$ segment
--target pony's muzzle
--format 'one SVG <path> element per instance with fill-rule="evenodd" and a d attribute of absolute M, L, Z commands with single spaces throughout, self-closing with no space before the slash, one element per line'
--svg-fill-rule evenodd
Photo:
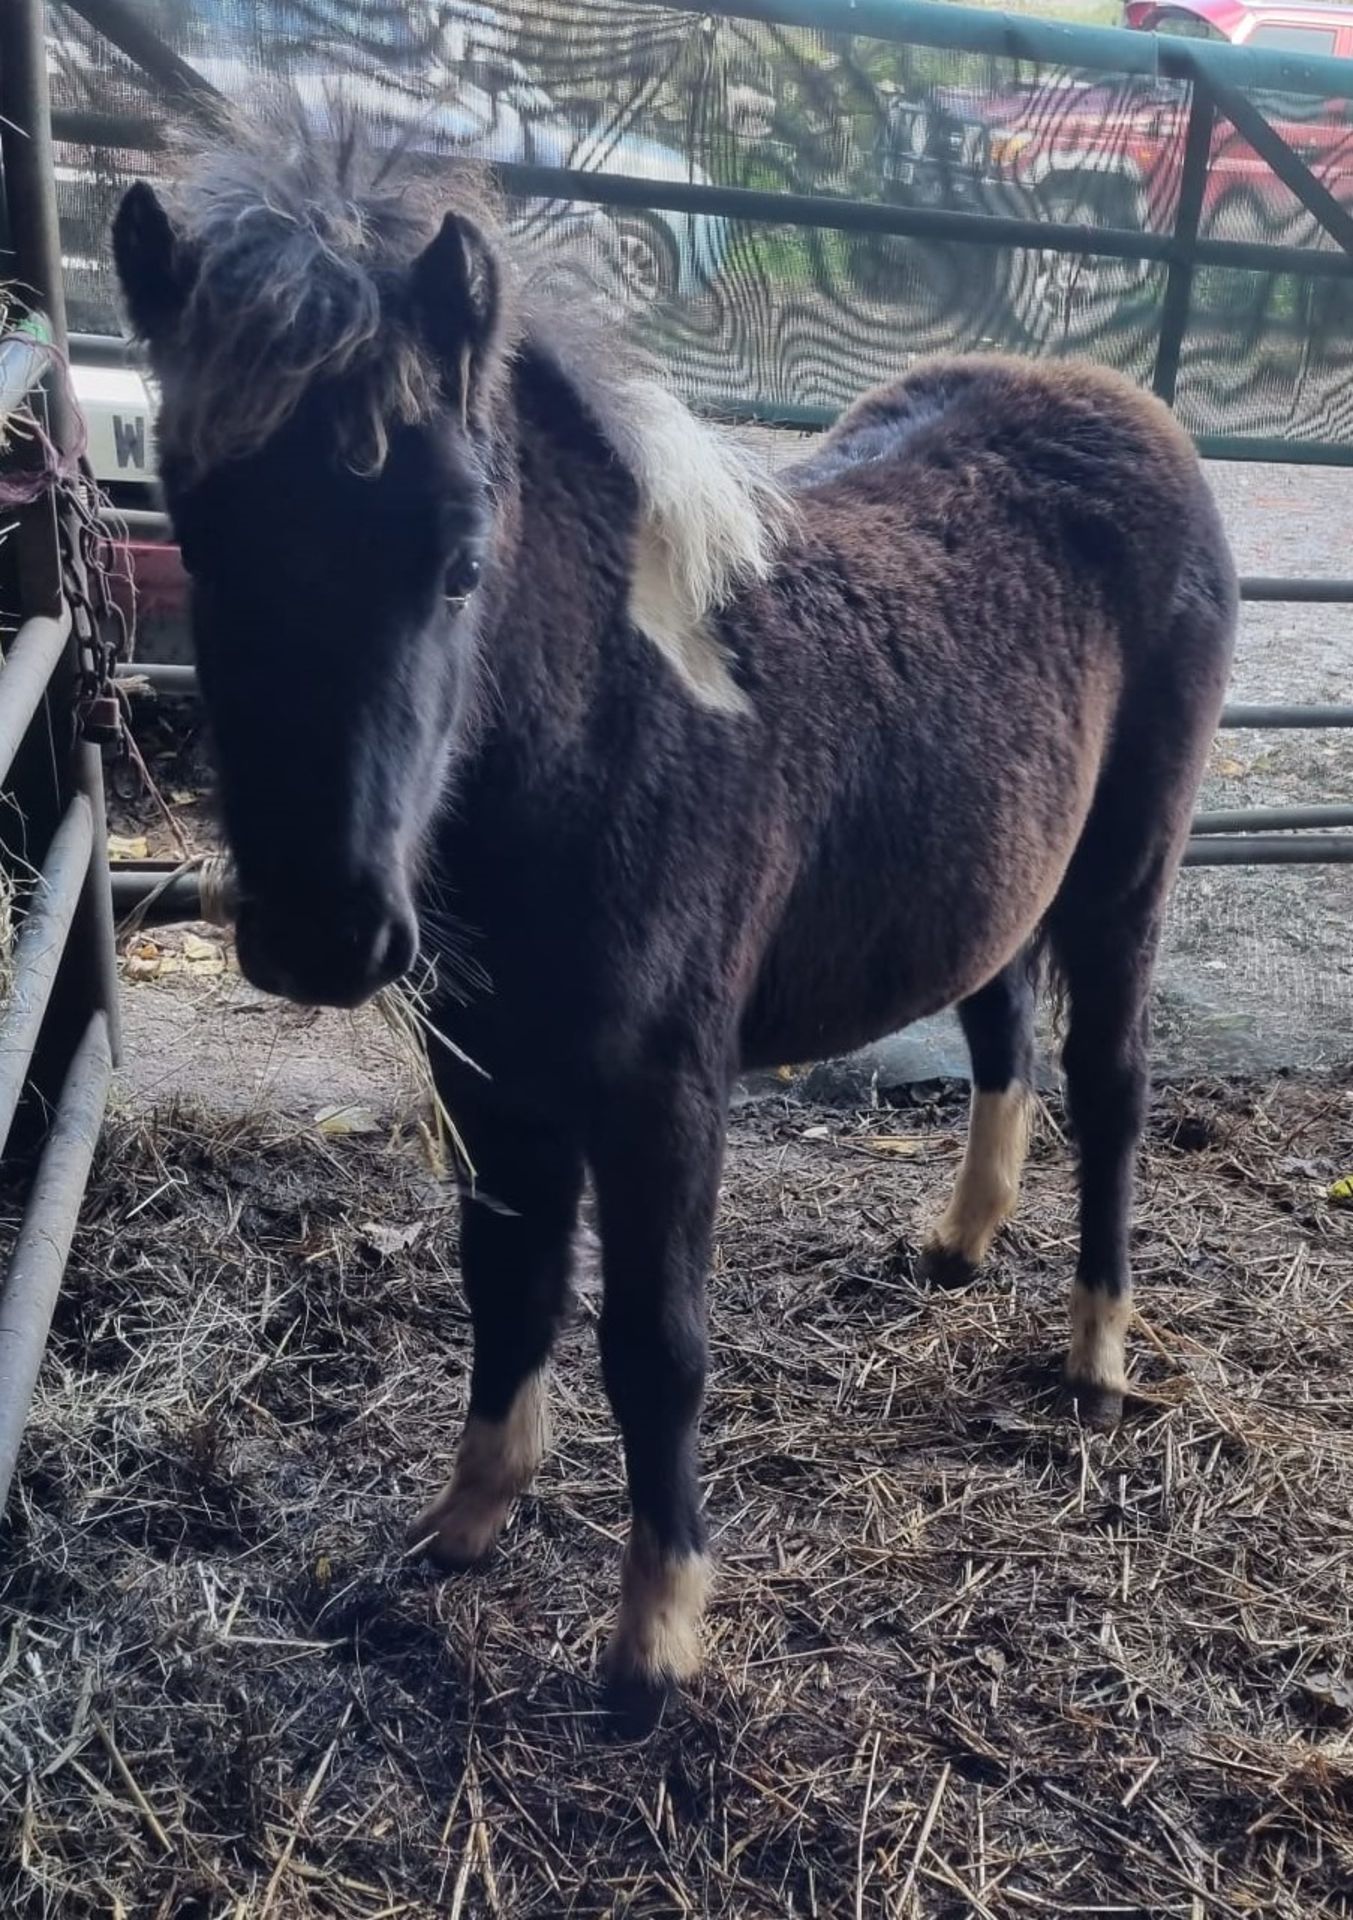
<path fill-rule="evenodd" d="M 417 956 L 418 930 L 411 904 L 388 887 L 380 884 L 332 895 L 276 901 L 245 897 L 240 903 L 236 923 L 236 945 L 242 973 L 258 989 L 308 1005 L 355 1008 L 407 973 Z"/>

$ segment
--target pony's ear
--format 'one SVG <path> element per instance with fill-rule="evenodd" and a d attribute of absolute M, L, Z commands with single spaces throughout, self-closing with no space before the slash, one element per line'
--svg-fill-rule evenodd
<path fill-rule="evenodd" d="M 139 337 L 154 345 L 168 333 L 179 318 L 193 284 L 196 269 L 189 252 L 175 232 L 166 211 L 148 182 L 136 181 L 124 194 L 111 227 L 114 261 L 132 324 Z"/>
<path fill-rule="evenodd" d="M 468 407 L 472 382 L 493 344 L 499 317 L 499 270 L 492 248 L 478 227 L 462 215 L 447 213 L 436 236 L 412 264 L 410 294 L 416 325 L 438 360 L 448 388 L 458 396 L 463 413 Z"/>

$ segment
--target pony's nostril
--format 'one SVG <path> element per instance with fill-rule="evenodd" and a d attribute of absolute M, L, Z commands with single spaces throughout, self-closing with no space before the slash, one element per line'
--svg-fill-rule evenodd
<path fill-rule="evenodd" d="M 388 984 L 402 977 L 412 966 L 417 954 L 417 935 L 415 926 L 408 916 L 397 913 L 387 918 L 377 930 L 372 946 L 370 964 L 371 977 L 381 984 Z"/>

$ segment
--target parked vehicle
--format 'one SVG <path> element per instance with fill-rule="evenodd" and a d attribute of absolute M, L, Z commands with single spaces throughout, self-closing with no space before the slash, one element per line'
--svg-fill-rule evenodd
<path fill-rule="evenodd" d="M 1308 56 L 1353 57 L 1353 6 L 1326 3 L 1284 4 L 1261 0 L 1126 0 L 1123 23 L 1131 29 L 1177 34 Z"/>
<path fill-rule="evenodd" d="M 1179 82 L 1132 76 L 1093 79 L 1070 73 L 990 92 L 938 88 L 924 99 L 897 98 L 888 107 L 880 164 L 886 195 L 899 203 L 1038 218 L 1054 223 L 1168 231 L 1173 221 L 1183 157 L 1188 90 Z M 1035 343 L 1093 326 L 1154 277 L 1149 264 L 1098 256 L 1074 256 L 1047 250 L 1016 250 L 991 256 L 1015 315 Z M 1280 4 L 1273 0 L 1128 0 L 1125 23 L 1135 30 L 1179 33 L 1299 54 L 1353 56 L 1353 6 Z M 1201 229 L 1226 238 L 1266 239 L 1285 244 L 1332 244 L 1268 166 L 1226 122 L 1218 120 L 1205 187 Z M 1340 201 L 1353 207 L 1353 104 L 1285 93 L 1259 102 L 1283 139 Z"/>

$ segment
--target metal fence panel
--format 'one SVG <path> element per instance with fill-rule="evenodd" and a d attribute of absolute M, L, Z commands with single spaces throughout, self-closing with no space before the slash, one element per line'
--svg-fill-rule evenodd
<path fill-rule="evenodd" d="M 114 201 L 129 176 L 159 170 L 167 114 L 203 82 L 234 100 L 264 77 L 287 76 L 319 112 L 324 86 L 338 76 L 369 114 L 434 155 L 466 151 L 498 165 L 516 225 L 547 245 L 566 237 L 628 299 L 679 388 L 694 402 L 764 420 L 813 425 L 920 352 L 988 347 L 1093 355 L 1166 394 L 1207 452 L 1353 460 L 1353 62 L 1029 21 L 912 0 L 877 0 L 842 11 L 819 0 L 728 0 L 711 8 L 599 0 L 367 7 L 350 0 L 164 0 L 131 11 L 121 0 L 76 0 L 57 9 L 53 47 L 63 199 L 75 325 L 97 331 L 116 319 L 104 237 Z M 155 81 L 90 24 L 94 21 L 146 58 L 148 24 L 161 31 Z"/>
<path fill-rule="evenodd" d="M 96 632 L 87 603 L 75 610 L 65 588 L 91 512 L 75 460 L 79 424 L 61 379 L 38 391 L 65 345 L 61 263 L 47 111 L 47 57 L 42 0 L 6 0 L 0 11 L 0 137 L 9 260 L 0 343 L 0 460 L 9 504 L 0 543 L 0 886 L 3 890 L 4 993 L 0 997 L 0 1140 L 7 1182 L 14 1183 L 38 1151 L 21 1225 L 0 1277 L 0 1505 L 4 1498 L 108 1094 L 117 1033 L 115 957 L 99 749 L 82 738 L 78 696 L 87 679 Z M 18 1118 L 26 1119 L 21 1153 L 14 1148 Z"/>

